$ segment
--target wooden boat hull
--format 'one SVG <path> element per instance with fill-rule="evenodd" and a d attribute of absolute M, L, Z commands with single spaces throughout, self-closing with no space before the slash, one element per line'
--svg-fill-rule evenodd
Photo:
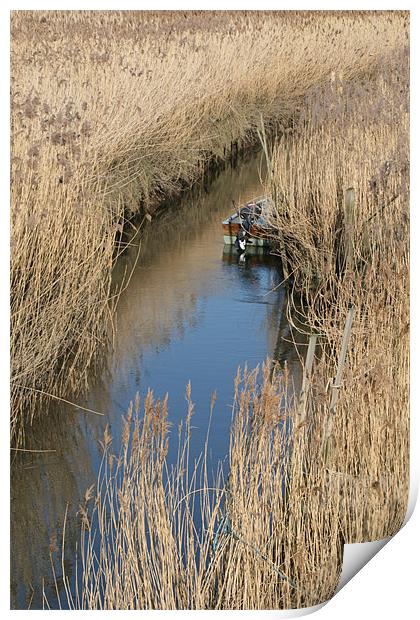
<path fill-rule="evenodd" d="M 258 214 L 254 219 L 252 225 L 246 230 L 247 234 L 246 242 L 247 246 L 270 247 L 270 238 L 272 230 L 267 224 L 264 219 L 264 211 L 269 203 L 269 199 L 265 197 L 261 197 L 244 205 L 238 212 L 232 215 L 224 221 L 222 223 L 225 244 L 235 245 L 239 232 L 244 231 L 243 223 L 239 214 L 242 210 L 259 208 Z"/>
<path fill-rule="evenodd" d="M 258 247 L 270 247 L 270 241 L 267 237 L 250 236 L 247 240 L 247 245 Z M 225 244 L 234 245 L 237 238 L 237 234 L 224 234 L 223 238 Z"/>

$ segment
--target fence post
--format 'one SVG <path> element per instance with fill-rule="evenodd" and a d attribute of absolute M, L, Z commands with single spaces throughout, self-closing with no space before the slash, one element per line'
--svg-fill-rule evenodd
<path fill-rule="evenodd" d="M 333 418 L 338 398 L 338 391 L 341 387 L 342 380 L 344 369 L 345 360 L 347 352 L 354 315 L 354 306 L 350 306 L 347 314 L 345 326 L 341 344 L 337 370 L 335 378 L 330 388 L 331 392 L 330 402 L 326 421 L 324 427 L 324 434 L 322 444 L 322 453 L 326 462 L 329 456 L 333 422 Z"/>
<path fill-rule="evenodd" d="M 344 210 L 345 250 L 345 262 L 346 270 L 351 271 L 355 268 L 354 244 L 354 232 L 355 216 L 354 212 L 355 206 L 355 189 L 351 187 L 345 190 Z"/>
<path fill-rule="evenodd" d="M 308 402 L 308 397 L 310 386 L 310 378 L 312 373 L 312 369 L 317 339 L 317 334 L 311 334 L 308 347 L 305 364 L 303 371 L 303 375 L 299 401 L 299 409 L 300 413 L 299 418 L 299 424 L 306 423 Z"/>

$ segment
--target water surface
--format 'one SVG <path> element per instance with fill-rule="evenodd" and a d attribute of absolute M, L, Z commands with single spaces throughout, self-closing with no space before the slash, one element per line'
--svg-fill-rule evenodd
<path fill-rule="evenodd" d="M 158 398 L 169 394 L 169 419 L 174 429 L 174 442 L 168 458 L 174 458 L 177 425 L 186 415 L 185 388 L 190 381 L 194 404 L 192 451 L 194 457 L 201 452 L 207 432 L 212 393 L 218 393 L 209 436 L 210 456 L 213 462 L 226 457 L 228 451 L 234 376 L 239 365 L 253 368 L 268 356 L 288 362 L 293 380 L 299 385 L 301 368 L 285 315 L 285 296 L 278 257 L 264 254 L 249 254 L 243 262 L 234 249 L 224 246 L 221 221 L 234 211 L 233 203 L 242 203 L 262 193 L 260 156 L 255 156 L 235 169 L 228 169 L 219 174 L 208 191 L 193 191 L 158 216 L 145 228 L 140 248 L 132 247 L 119 261 L 115 276 L 117 282 L 134 268 L 129 284 L 120 296 L 115 323 L 113 350 L 106 355 L 101 373 L 95 378 L 83 405 L 105 414 L 102 418 L 67 406 L 55 407 L 47 419 L 38 423 L 30 439 L 32 448 L 56 450 L 50 453 L 22 455 L 12 468 L 11 545 L 12 608 L 42 607 L 42 579 L 49 602 L 54 605 L 51 559 L 60 558 L 63 520 L 67 509 L 65 562 L 67 574 L 74 575 L 76 546 L 79 539 L 79 524 L 76 513 L 85 491 L 96 479 L 101 456 L 100 440 L 106 423 L 110 424 L 114 447 L 118 451 L 122 416 L 138 391 L 142 399 L 150 387 Z"/>

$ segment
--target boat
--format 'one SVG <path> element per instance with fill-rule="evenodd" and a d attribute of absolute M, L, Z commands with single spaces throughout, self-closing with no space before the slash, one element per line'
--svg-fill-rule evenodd
<path fill-rule="evenodd" d="M 244 252 L 247 246 L 270 247 L 270 240 L 272 237 L 273 229 L 267 222 L 267 213 L 272 203 L 271 199 L 266 196 L 261 196 L 250 201 L 243 205 L 232 215 L 222 222 L 225 244 L 235 245 L 239 252 Z"/>

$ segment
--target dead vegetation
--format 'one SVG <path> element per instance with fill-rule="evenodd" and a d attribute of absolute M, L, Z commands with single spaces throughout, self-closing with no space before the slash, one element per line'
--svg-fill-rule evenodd
<path fill-rule="evenodd" d="M 86 12 L 35 12 L 12 13 L 12 438 L 19 444 L 34 413 L 33 396 L 44 392 L 61 395 L 80 386 L 95 352 L 107 341 L 112 318 L 110 279 L 115 257 L 115 239 L 126 219 L 138 211 L 149 212 L 164 197 L 178 192 L 199 178 L 210 158 L 228 158 L 233 144 L 254 140 L 261 118 L 282 136 L 273 153 L 271 179 L 285 270 L 294 277 L 294 293 L 305 301 L 305 320 L 319 336 L 317 358 L 302 422 L 302 406 L 285 408 L 287 381 L 282 372 L 237 376 L 228 473 L 220 468 L 213 479 L 207 469 L 207 445 L 199 463 L 188 460 L 193 408 L 189 392 L 186 426 L 179 429 L 178 461 L 171 467 L 167 461 L 168 427 L 166 405 L 147 397 L 142 416 L 138 399 L 127 415 L 121 455 L 112 454 L 112 438 L 107 431 L 103 441 L 104 456 L 96 490 L 88 490 L 82 511 L 81 580 L 61 575 L 66 606 L 76 609 L 281 609 L 316 605 L 332 596 L 340 574 L 342 543 L 378 539 L 396 532 L 404 517 L 408 490 L 408 18 L 407 13 L 209 13 L 204 21 L 202 13 Z M 350 305 L 356 308 L 350 347 L 326 453 L 322 451 L 325 423 L 330 413 L 330 382 L 334 376 L 344 322 Z M 353 188 L 355 200 L 344 207 L 347 188 Z"/>
<path fill-rule="evenodd" d="M 285 247 L 283 255 L 286 271 L 293 274 L 295 299 L 300 293 L 307 304 L 305 319 L 313 333 L 319 334 L 318 363 L 315 367 L 312 406 L 315 415 L 327 420 L 331 393 L 327 389 L 336 373 L 339 345 L 349 307 L 353 305 L 355 314 L 345 372 L 334 417 L 326 466 L 330 477 L 341 485 L 343 496 L 343 530 L 346 543 L 380 539 L 395 533 L 403 522 L 407 505 L 409 478 L 409 233 L 409 111 L 408 107 L 409 79 L 408 47 L 404 46 L 394 56 L 384 61 L 375 76 L 349 82 L 341 73 L 332 73 L 330 83 L 314 89 L 308 93 L 293 135 L 280 141 L 273 152 L 272 188 L 276 198 L 275 220 Z"/>
<path fill-rule="evenodd" d="M 84 387 L 86 369 L 109 337 L 112 320 L 112 304 L 109 300 L 111 272 L 115 257 L 115 240 L 126 220 L 134 213 L 151 211 L 162 198 L 175 194 L 199 178 L 210 159 L 226 159 L 236 145 L 252 141 L 262 114 L 267 126 L 287 126 L 312 88 L 329 81 L 332 70 L 346 80 L 371 73 L 380 62 L 400 47 L 407 34 L 405 13 L 218 12 L 146 12 L 12 11 L 12 74 L 11 245 L 12 444 L 23 442 L 25 425 L 31 422 L 39 395 L 51 394 L 61 397 Z"/>
<path fill-rule="evenodd" d="M 176 431 L 168 435 L 167 402 L 154 401 L 151 393 L 147 394 L 141 414 L 139 396 L 126 415 L 121 454 L 113 455 L 111 436 L 107 430 L 103 439 L 104 453 L 98 483 L 87 492 L 85 504 L 80 508 L 82 527 L 78 588 L 74 577 L 63 574 L 56 585 L 65 591 L 59 605 L 75 609 L 277 609 L 311 606 L 326 600 L 333 595 L 341 571 L 342 551 L 339 486 L 332 485 L 318 459 L 307 458 L 312 449 L 297 422 L 296 409 L 284 407 L 289 399 L 287 373 L 276 371 L 272 377 L 268 362 L 262 370 L 238 372 L 236 377 L 228 471 L 219 466 L 214 476 L 208 468 L 207 443 L 200 458 L 192 462 L 189 455 L 193 415 L 190 385 L 187 389 L 188 408 L 185 423 L 178 428 L 178 458 L 172 467 L 167 458 L 168 440 L 176 441 Z"/>

